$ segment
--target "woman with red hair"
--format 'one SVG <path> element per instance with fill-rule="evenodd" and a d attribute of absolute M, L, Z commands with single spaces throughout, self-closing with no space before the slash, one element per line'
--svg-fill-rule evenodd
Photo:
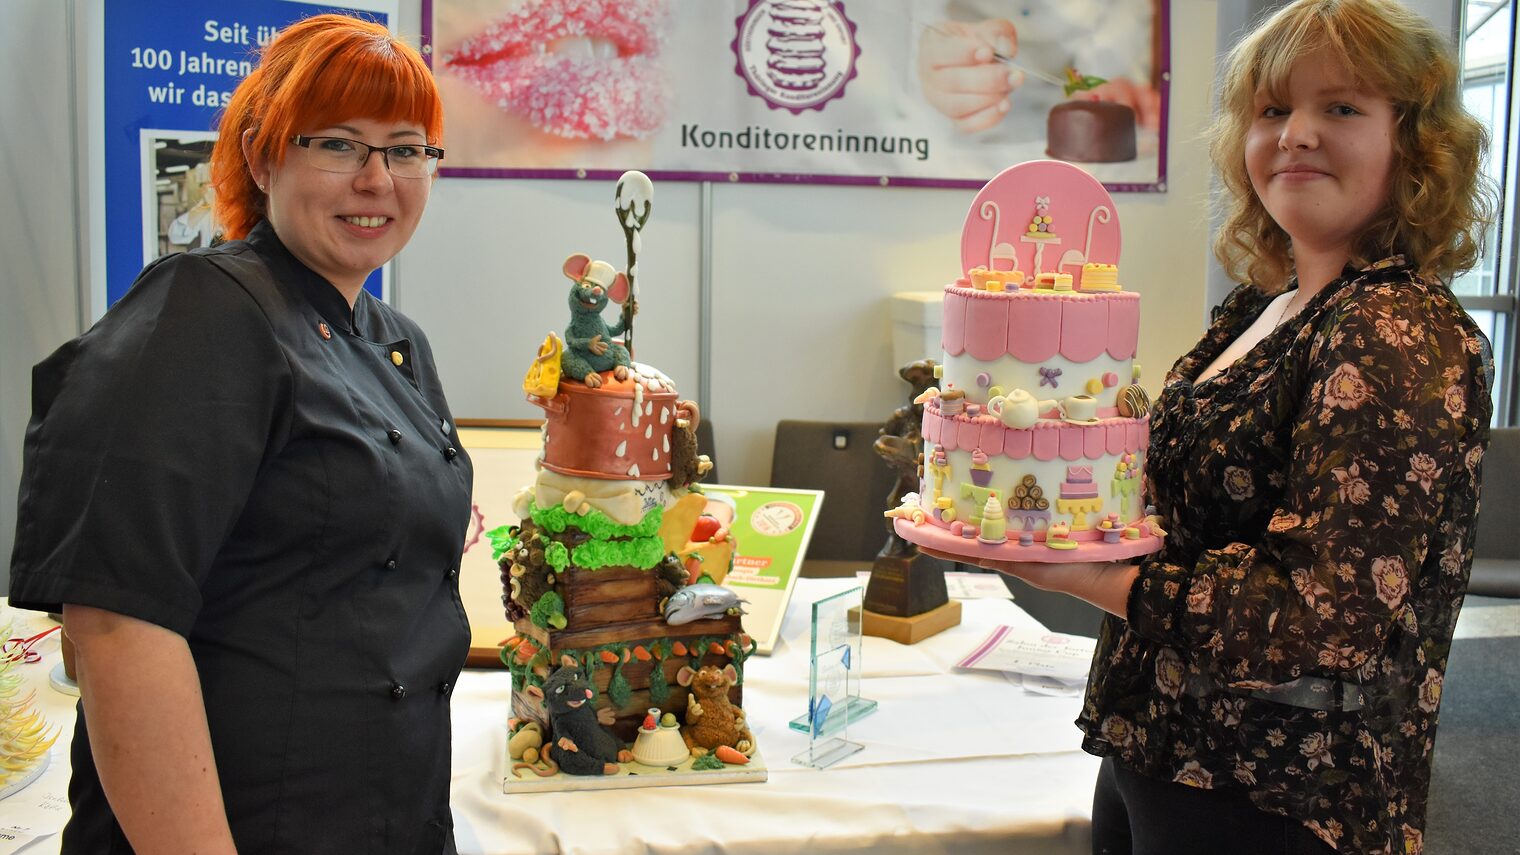
<path fill-rule="evenodd" d="M 472 466 L 460 446 L 427 340 L 413 322 L 363 291 L 364 280 L 408 243 L 425 206 L 441 151 L 441 103 L 420 56 L 379 24 L 327 14 L 292 24 L 269 44 L 226 108 L 211 165 L 224 243 L 155 261 L 98 324 L 39 364 L 34 375 L 34 412 L 27 434 L 11 585 L 12 605 L 61 611 L 76 649 L 81 697 L 63 852 L 266 852 L 452 853 L 449 698 L 469 644 L 457 579 L 470 505 Z"/>

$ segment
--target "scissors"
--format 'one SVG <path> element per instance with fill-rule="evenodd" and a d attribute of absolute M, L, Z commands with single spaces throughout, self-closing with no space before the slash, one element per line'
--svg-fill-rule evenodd
<path fill-rule="evenodd" d="M 16 637 L 5 640 L 0 646 L 0 658 L 27 663 L 34 663 L 40 661 L 41 655 L 32 648 L 40 641 L 52 633 L 61 630 L 61 626 L 53 626 L 28 638 L 22 638 Z"/>

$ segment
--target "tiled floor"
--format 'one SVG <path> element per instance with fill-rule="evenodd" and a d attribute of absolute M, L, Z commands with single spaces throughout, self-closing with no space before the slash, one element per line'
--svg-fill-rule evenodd
<path fill-rule="evenodd" d="M 1459 617 L 1454 637 L 1458 639 L 1511 637 L 1520 636 L 1520 601 L 1485 597 L 1469 597 Z"/>
<path fill-rule="evenodd" d="M 1520 813 L 1513 809 L 1520 801 L 1520 711 L 1520 600 L 1469 596 L 1460 615 L 1445 678 L 1435 752 L 1425 841 L 1427 853 L 1462 855 L 1520 855 Z"/>

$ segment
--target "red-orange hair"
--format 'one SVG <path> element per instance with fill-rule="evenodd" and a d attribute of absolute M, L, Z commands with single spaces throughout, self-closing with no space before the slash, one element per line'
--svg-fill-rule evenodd
<path fill-rule="evenodd" d="M 384 122 L 411 121 L 423 127 L 429 145 L 442 145 L 443 106 L 431 73 L 416 50 L 395 37 L 381 24 L 339 14 L 322 14 L 289 25 L 262 49 L 257 67 L 237 86 L 220 119 L 218 140 L 210 157 L 216 212 L 226 240 L 242 239 L 265 215 L 265 197 L 252 180 L 241 146 L 242 137 L 252 129 L 252 147 L 276 165 L 283 164 L 291 136 L 350 119 L 366 118 Z"/>

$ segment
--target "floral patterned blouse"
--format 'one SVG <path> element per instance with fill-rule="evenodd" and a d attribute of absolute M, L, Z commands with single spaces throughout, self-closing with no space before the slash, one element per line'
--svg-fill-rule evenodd
<path fill-rule="evenodd" d="M 1110 615 L 1103 624 L 1081 716 L 1085 749 L 1152 777 L 1203 787 L 1244 787 L 1260 809 L 1295 818 L 1340 852 L 1421 853 L 1437 713 L 1452 635 L 1469 576 L 1481 459 L 1489 439 L 1491 358 L 1486 340 L 1444 285 L 1428 283 L 1396 256 L 1358 271 L 1349 268 L 1234 364 L 1199 384 L 1192 380 L 1255 320 L 1272 298 L 1245 284 L 1218 309 L 1204 338 L 1171 369 L 1153 414 L 1146 489 L 1168 532 L 1161 550 L 1143 560 L 1128 601 L 1128 623 Z"/>

